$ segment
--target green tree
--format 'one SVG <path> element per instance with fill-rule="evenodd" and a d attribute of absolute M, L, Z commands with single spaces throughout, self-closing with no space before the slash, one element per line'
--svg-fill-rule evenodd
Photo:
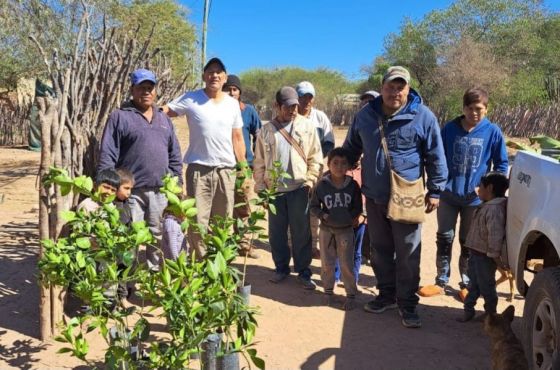
<path fill-rule="evenodd" d="M 170 0 L 137 0 L 133 1 L 121 0 L 87 0 L 85 9 L 79 1 L 65 0 L 8 0 L 0 2 L 0 16 L 2 23 L 0 30 L 0 87 L 13 88 L 21 77 L 40 77 L 46 74 L 44 63 L 35 46 L 28 38 L 32 35 L 43 45 L 48 45 L 50 49 L 57 49 L 62 56 L 65 51 L 72 50 L 79 33 L 80 21 L 87 11 L 92 33 L 99 34 L 106 26 L 108 31 L 116 30 L 124 35 L 136 35 L 138 43 L 142 44 L 154 29 L 150 48 L 154 50 L 158 49 L 161 56 L 167 58 L 174 74 L 179 75 L 186 71 L 192 71 L 196 40 L 194 27 L 186 20 L 187 9 Z M 62 58 L 59 62 L 63 64 L 67 61 Z M 127 52 L 125 47 L 122 52 Z"/>
<path fill-rule="evenodd" d="M 457 0 L 446 9 L 433 11 L 418 21 L 405 20 L 398 33 L 389 35 L 385 40 L 384 60 L 390 64 L 399 64 L 409 68 L 413 77 L 418 80 L 418 89 L 424 98 L 437 112 L 454 112 L 460 109 L 460 98 L 464 89 L 476 85 L 488 88 L 494 103 L 511 105 L 541 103 L 551 98 L 550 87 L 557 85 L 550 80 L 559 77 L 560 65 L 557 56 L 560 52 L 560 41 L 557 36 L 560 32 L 559 14 L 547 12 L 540 0 Z"/>
<path fill-rule="evenodd" d="M 291 86 L 295 87 L 297 83 L 305 80 L 309 81 L 314 85 L 316 92 L 316 105 L 321 109 L 325 110 L 332 104 L 338 94 L 355 93 L 359 85 L 357 82 L 352 82 L 347 79 L 339 72 L 324 68 L 320 68 L 315 70 L 309 70 L 293 67 L 287 67 L 268 70 L 264 69 L 253 69 L 241 74 L 240 77 L 243 83 L 244 90 L 243 92 L 244 98 L 258 106 L 260 108 L 269 111 L 273 107 L 275 99 L 275 93 L 283 86 Z"/>

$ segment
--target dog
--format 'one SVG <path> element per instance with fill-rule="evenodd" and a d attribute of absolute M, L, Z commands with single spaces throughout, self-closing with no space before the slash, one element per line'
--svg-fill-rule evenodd
<path fill-rule="evenodd" d="M 514 316 L 514 306 L 510 305 L 500 314 L 490 314 L 486 316 L 484 324 L 484 330 L 491 339 L 492 355 L 492 370 L 528 370 L 528 363 L 524 353 L 522 344 L 512 331 L 511 326 Z"/>
<path fill-rule="evenodd" d="M 496 282 L 496 286 L 506 281 L 509 281 L 510 293 L 509 297 L 507 299 L 508 302 L 512 302 L 514 298 L 515 294 L 514 278 L 512 274 L 511 270 L 498 267 L 498 271 L 501 275 Z"/>

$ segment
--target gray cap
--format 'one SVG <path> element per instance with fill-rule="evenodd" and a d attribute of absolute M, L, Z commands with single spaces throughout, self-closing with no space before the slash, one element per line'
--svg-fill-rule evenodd
<path fill-rule="evenodd" d="M 295 105 L 293 104 L 299 105 L 298 94 L 294 88 L 289 86 L 285 86 L 276 92 L 276 102 L 281 105 L 290 106 Z"/>
<path fill-rule="evenodd" d="M 407 84 L 410 84 L 410 75 L 409 71 L 405 68 L 401 66 L 392 66 L 388 68 L 386 73 L 383 78 L 383 83 L 391 81 L 399 78 L 404 80 Z"/>

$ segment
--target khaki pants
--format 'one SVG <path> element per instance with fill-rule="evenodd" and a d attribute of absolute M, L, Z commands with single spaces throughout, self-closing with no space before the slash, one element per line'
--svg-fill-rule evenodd
<path fill-rule="evenodd" d="M 356 277 L 353 272 L 354 262 L 354 231 L 352 227 L 337 229 L 321 226 L 319 233 L 320 240 L 321 272 L 321 280 L 325 292 L 332 293 L 334 288 L 335 280 L 335 265 L 337 257 L 340 263 L 341 277 L 348 297 L 354 297 L 357 293 Z"/>
<path fill-rule="evenodd" d="M 187 196 L 195 198 L 197 211 L 196 222 L 207 228 L 210 220 L 213 216 L 231 217 L 233 212 L 235 180 L 235 171 L 230 168 L 223 168 L 206 166 L 198 164 L 189 164 L 186 171 L 186 184 Z M 203 257 L 206 253 L 206 248 L 203 244 L 199 233 L 194 231 L 193 228 L 189 228 L 188 235 L 188 239 L 190 246 L 198 258 Z"/>
<path fill-rule="evenodd" d="M 234 204 L 239 206 L 236 206 L 233 210 L 233 216 L 235 220 L 239 219 L 246 223 L 251 213 L 251 207 L 249 202 L 252 198 L 254 194 L 253 190 L 254 182 L 251 178 L 247 178 L 244 182 L 239 190 L 235 191 L 234 198 Z M 239 249 L 246 252 L 250 250 L 251 234 L 245 234 L 240 242 Z M 234 231 L 238 234 L 238 230 L 234 222 Z M 242 205 L 238 205 L 238 204 L 245 203 Z"/>

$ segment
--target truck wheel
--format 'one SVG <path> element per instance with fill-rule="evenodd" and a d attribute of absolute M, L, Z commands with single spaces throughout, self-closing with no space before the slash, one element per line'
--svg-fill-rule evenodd
<path fill-rule="evenodd" d="M 524 332 L 526 337 L 525 344 L 525 353 L 530 365 L 530 369 L 540 369 L 547 370 L 560 368 L 560 272 L 560 268 L 555 267 L 545 269 L 541 272 L 537 273 L 529 289 L 526 299 L 523 316 L 524 322 Z"/>

